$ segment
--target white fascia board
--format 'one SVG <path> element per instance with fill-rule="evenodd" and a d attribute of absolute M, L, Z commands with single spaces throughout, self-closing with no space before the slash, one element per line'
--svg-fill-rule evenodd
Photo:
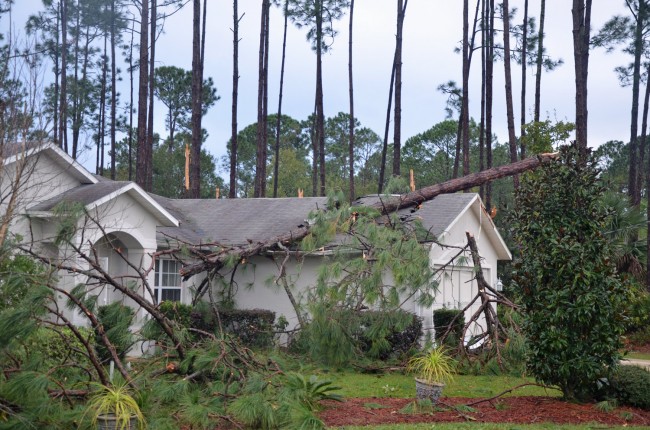
<path fill-rule="evenodd" d="M 92 209 L 110 201 L 127 192 L 132 192 L 137 200 L 149 209 L 154 211 L 159 219 L 164 222 L 163 226 L 171 226 L 178 227 L 180 223 L 178 219 L 177 219 L 161 206 L 145 192 L 136 183 L 129 183 L 123 187 L 109 194 L 98 200 L 87 205 L 87 209 Z"/>

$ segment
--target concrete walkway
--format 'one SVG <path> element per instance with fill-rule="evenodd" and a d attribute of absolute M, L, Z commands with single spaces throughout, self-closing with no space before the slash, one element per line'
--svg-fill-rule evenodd
<path fill-rule="evenodd" d="M 631 358 L 629 359 L 625 359 L 621 360 L 621 364 L 624 365 L 632 365 L 641 367 L 647 369 L 645 370 L 650 370 L 650 360 L 635 359 Z"/>

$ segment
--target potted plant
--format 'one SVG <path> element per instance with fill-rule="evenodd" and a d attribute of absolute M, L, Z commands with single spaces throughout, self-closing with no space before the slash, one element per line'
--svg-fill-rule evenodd
<path fill-rule="evenodd" d="M 441 394 L 446 382 L 453 380 L 456 366 L 456 362 L 447 352 L 443 345 L 413 357 L 408 361 L 407 372 L 416 374 L 416 396 L 417 400 L 428 399 L 433 403 L 436 403 Z"/>
<path fill-rule="evenodd" d="M 98 388 L 91 396 L 86 406 L 87 411 L 90 415 L 92 425 L 99 430 L 141 430 L 145 428 L 145 419 L 136 401 L 132 396 L 132 389 L 125 383 L 110 387 L 99 384 L 95 384 Z"/>

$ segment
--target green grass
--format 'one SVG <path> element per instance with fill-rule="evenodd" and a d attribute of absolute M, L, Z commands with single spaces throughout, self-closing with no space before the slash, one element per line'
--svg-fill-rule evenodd
<path fill-rule="evenodd" d="M 378 426 L 358 426 L 338 427 L 335 429 L 356 430 L 368 430 L 372 429 L 381 430 L 553 430 L 582 430 L 615 429 L 635 430 L 648 429 L 648 427 L 618 426 L 612 426 L 597 424 L 577 425 L 537 424 L 526 425 L 522 424 L 496 423 L 426 423 L 422 424 L 386 425 Z"/>
<path fill-rule="evenodd" d="M 355 373 L 351 371 L 325 372 L 325 378 L 333 380 L 333 384 L 342 387 L 341 393 L 346 397 L 384 397 L 407 398 L 415 397 L 415 384 L 412 376 L 399 373 L 380 374 L 376 375 Z M 524 383 L 535 382 L 531 379 L 508 376 L 479 376 L 457 375 L 454 381 L 447 385 L 444 390 L 443 395 L 450 397 L 490 397 L 498 394 L 508 389 Z M 540 387 L 529 386 L 514 391 L 505 396 L 560 396 L 560 392 L 555 390 L 546 390 Z"/>
<path fill-rule="evenodd" d="M 646 360 L 650 360 L 650 353 L 630 352 L 627 354 L 626 354 L 624 358 L 629 358 Z"/>

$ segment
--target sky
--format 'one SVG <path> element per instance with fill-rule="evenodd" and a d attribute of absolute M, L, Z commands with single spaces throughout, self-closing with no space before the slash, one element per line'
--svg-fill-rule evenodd
<path fill-rule="evenodd" d="M 402 141 L 445 119 L 445 96 L 436 89 L 439 85 L 450 80 L 461 82 L 461 56 L 453 51 L 462 42 L 462 0 L 410 0 L 405 12 L 403 45 Z M 383 136 L 395 38 L 396 0 L 356 0 L 354 14 L 353 47 L 355 115 L 362 124 Z M 232 58 L 232 1 L 208 0 L 205 71 L 203 76 L 213 78 L 221 98 L 202 120 L 209 134 L 205 147 L 216 157 L 224 156 L 231 129 Z M 614 72 L 614 67 L 632 62 L 631 57 L 618 52 L 608 54 L 602 49 L 593 49 L 590 56 L 588 96 L 589 106 L 589 145 L 595 147 L 610 140 L 628 141 L 631 103 L 631 88 L 621 88 Z M 542 117 L 573 122 L 575 114 L 571 4 L 570 0 L 548 0 L 547 5 L 545 46 L 550 57 L 564 59 L 562 67 L 542 75 Z M 316 57 L 306 39 L 306 29 L 299 29 L 289 22 L 282 112 L 299 120 L 307 118 L 314 106 Z M 256 121 L 260 6 L 260 0 L 239 0 L 240 25 L 239 66 L 240 72 L 238 122 L 239 130 Z M 334 116 L 338 111 L 348 112 L 348 14 L 335 24 L 338 32 L 330 51 L 323 58 L 325 116 Z M 157 43 L 156 66 L 178 66 L 189 70 L 191 66 L 192 31 L 192 12 L 190 4 L 165 21 L 164 31 Z M 281 9 L 273 7 L 270 18 L 269 113 L 277 112 L 283 25 Z M 503 62 L 495 65 L 494 131 L 500 142 L 507 140 Z M 592 13 L 592 35 L 613 15 L 628 13 L 623 0 L 595 0 Z M 469 87 L 471 116 L 478 119 L 480 115 L 480 65 L 477 51 L 473 65 Z M 21 27 L 27 16 L 41 9 L 42 0 L 15 0 L 14 22 Z M 520 67 L 513 64 L 513 90 L 515 121 L 519 135 L 521 78 Z M 529 67 L 527 77 L 527 121 L 531 120 L 534 95 L 534 70 Z M 158 101 L 155 106 L 156 120 L 155 130 L 163 136 L 167 135 L 164 122 L 165 106 Z M 523 0 L 510 0 L 510 8 L 519 8 L 512 24 L 521 23 Z M 529 0 L 530 15 L 539 17 L 539 0 Z M 128 99 L 128 76 L 124 75 L 121 90 L 124 101 Z M 7 19 L 0 22 L 0 31 L 7 32 Z M 469 5 L 472 13 L 477 2 L 472 0 Z"/>

